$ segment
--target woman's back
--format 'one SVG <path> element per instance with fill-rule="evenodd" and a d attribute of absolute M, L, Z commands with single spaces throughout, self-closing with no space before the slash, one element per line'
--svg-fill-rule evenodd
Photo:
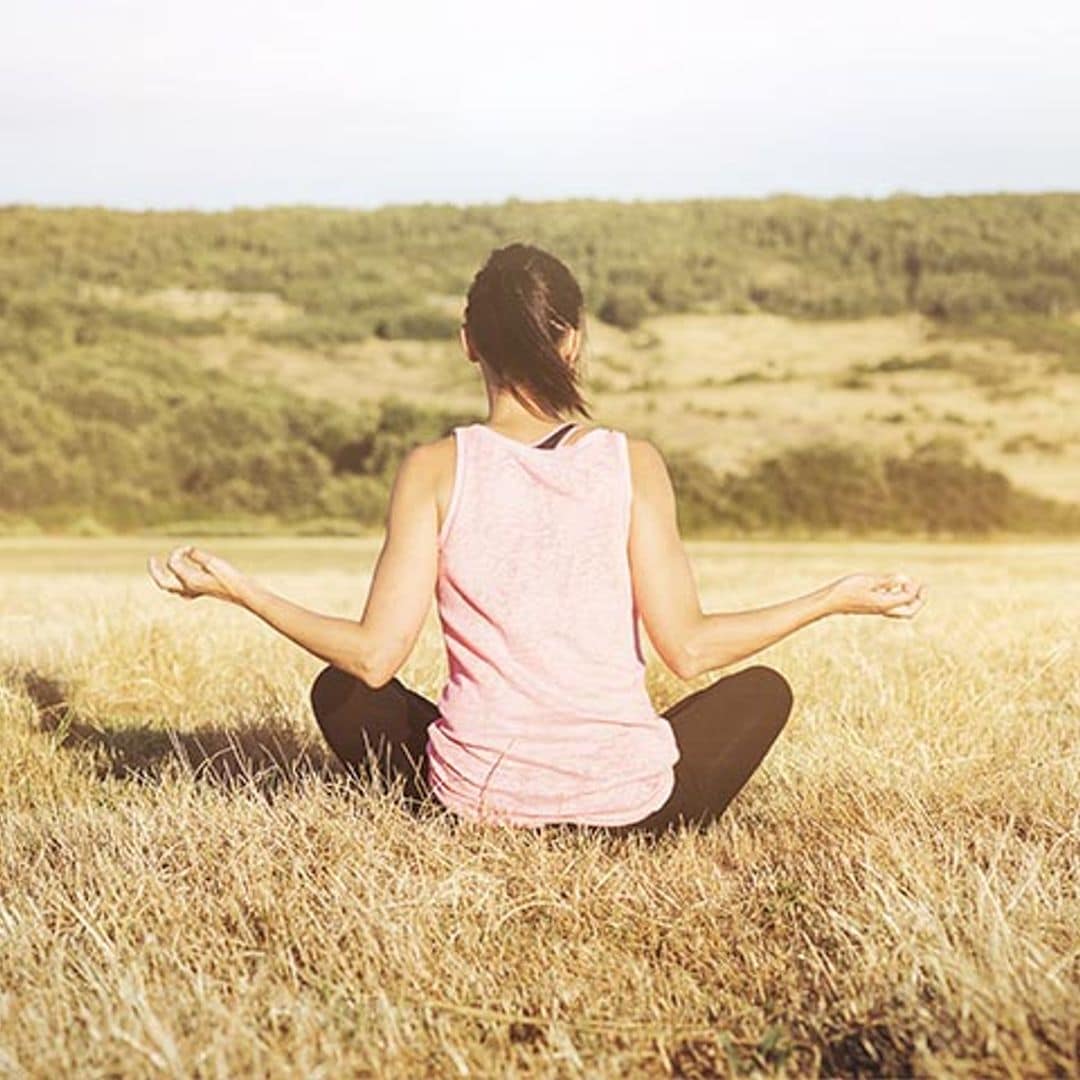
<path fill-rule="evenodd" d="M 440 558 L 436 595 L 450 669 L 428 737 L 428 780 L 442 802 L 467 817 L 522 825 L 575 820 L 595 824 L 620 824 L 638 819 L 663 803 L 671 789 L 678 752 L 669 724 L 655 712 L 647 693 L 628 556 L 631 493 L 630 460 L 624 432 L 596 427 L 550 449 L 519 442 L 479 422 L 454 428 L 455 468 L 449 503 L 439 534 Z"/>

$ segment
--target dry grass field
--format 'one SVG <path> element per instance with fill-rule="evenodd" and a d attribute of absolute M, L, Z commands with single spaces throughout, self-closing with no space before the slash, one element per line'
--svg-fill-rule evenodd
<path fill-rule="evenodd" d="M 1065 1076 L 1080 1073 L 1080 708 L 1078 545 L 1036 543 L 1011 545 L 703 543 L 689 545 L 706 610 L 749 608 L 799 594 L 849 570 L 903 569 L 929 583 L 929 604 L 912 622 L 855 615 L 823 620 L 752 658 L 785 672 L 797 696 L 790 723 L 757 775 L 713 827 L 660 840 L 491 829 L 435 816 L 413 821 L 389 793 L 348 781 L 322 746 L 305 694 L 320 664 L 242 612 L 203 599 L 190 604 L 157 591 L 142 570 L 153 540 L 0 541 L 0 1076 L 540 1076 L 899 1075 L 1006 1077 Z M 368 541 L 207 541 L 290 597 L 342 615 L 360 611 L 376 546 Z M 434 698 L 446 669 L 435 610 L 400 678 Z M 658 709 L 719 674 L 682 684 L 650 654 L 649 685 Z"/>

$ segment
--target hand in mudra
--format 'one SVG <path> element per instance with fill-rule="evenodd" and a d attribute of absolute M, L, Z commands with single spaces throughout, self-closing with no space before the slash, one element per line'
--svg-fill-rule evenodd
<path fill-rule="evenodd" d="M 926 604 L 926 585 L 916 582 L 906 574 L 900 573 L 883 574 L 855 573 L 839 579 L 830 586 L 830 598 L 835 613 L 854 614 L 879 614 L 896 618 L 911 618 Z"/>
<path fill-rule="evenodd" d="M 148 561 L 148 570 L 155 583 L 164 590 L 188 599 L 206 596 L 236 602 L 239 598 L 243 575 L 230 563 L 219 557 L 192 546 L 174 548 L 164 562 L 152 555 Z"/>

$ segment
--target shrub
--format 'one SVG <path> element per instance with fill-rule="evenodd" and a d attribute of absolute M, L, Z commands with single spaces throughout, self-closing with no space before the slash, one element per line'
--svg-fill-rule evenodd
<path fill-rule="evenodd" d="M 457 334 L 460 322 L 459 318 L 440 311 L 427 308 L 412 308 L 391 313 L 376 320 L 374 326 L 374 332 L 376 336 L 385 340 L 407 339 L 412 340 L 438 340 L 451 339 Z"/>
<path fill-rule="evenodd" d="M 268 344 L 295 346 L 299 348 L 314 349 L 363 340 L 372 335 L 372 322 L 369 317 L 346 316 L 304 316 L 261 328 L 256 335 L 257 339 Z"/>
<path fill-rule="evenodd" d="M 976 462 L 958 439 L 940 437 L 916 447 L 907 457 L 875 454 L 861 447 L 822 442 L 792 448 L 761 460 L 744 474 L 718 477 L 703 462 L 684 452 L 670 454 L 667 461 L 676 493 L 680 526 L 690 535 L 720 526 L 785 533 L 794 530 L 841 530 L 854 533 L 877 531 L 982 534 L 1002 529 L 1074 532 L 1080 529 L 1080 506 L 1058 502 L 1015 489 L 1005 475 Z"/>
<path fill-rule="evenodd" d="M 917 306 L 921 312 L 934 318 L 949 320 L 963 320 L 987 313 L 1001 311 L 1006 308 L 1006 300 L 1000 284 L 986 273 L 968 273 L 949 275 L 939 274 L 923 279 L 918 293 Z"/>
<path fill-rule="evenodd" d="M 611 325 L 627 330 L 636 329 L 649 312 L 649 301 L 648 296 L 643 289 L 633 286 L 620 286 L 612 289 L 604 297 L 597 310 L 598 318 Z"/>

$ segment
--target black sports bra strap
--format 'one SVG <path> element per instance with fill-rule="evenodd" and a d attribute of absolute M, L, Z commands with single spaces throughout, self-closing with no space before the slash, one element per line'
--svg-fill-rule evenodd
<path fill-rule="evenodd" d="M 577 426 L 572 422 L 563 426 L 548 436 L 541 442 L 533 445 L 538 448 L 547 449 L 553 449 L 567 432 Z"/>

